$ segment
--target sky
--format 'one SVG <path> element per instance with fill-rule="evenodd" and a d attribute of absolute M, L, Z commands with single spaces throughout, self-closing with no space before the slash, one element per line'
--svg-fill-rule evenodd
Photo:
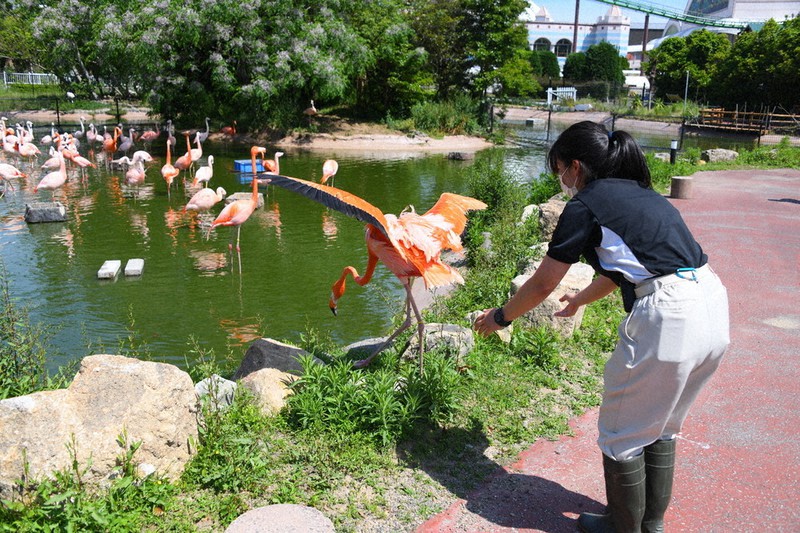
<path fill-rule="evenodd" d="M 538 7 L 546 7 L 553 19 L 559 22 L 573 22 L 575 13 L 575 2 L 571 0 L 533 0 Z M 580 0 L 579 16 L 581 23 L 595 23 L 597 18 L 605 14 L 613 5 L 594 0 Z M 644 4 L 655 5 L 681 11 L 687 6 L 687 0 L 639 0 Z M 624 15 L 630 18 L 632 23 L 638 22 L 643 24 L 645 17 L 645 13 L 635 11 L 625 8 L 621 8 Z M 664 23 L 668 20 L 661 17 L 650 16 L 650 25 L 657 22 Z"/>

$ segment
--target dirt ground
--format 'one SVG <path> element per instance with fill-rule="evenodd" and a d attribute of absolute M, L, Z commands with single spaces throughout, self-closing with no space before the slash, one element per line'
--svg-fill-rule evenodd
<path fill-rule="evenodd" d="M 449 152 L 472 153 L 493 146 L 490 142 L 480 137 L 458 136 L 446 136 L 442 138 L 435 138 L 422 134 L 411 135 L 391 130 L 380 124 L 360 123 L 354 122 L 334 116 L 319 115 L 311 118 L 305 131 L 277 139 L 266 133 L 241 133 L 237 135 L 239 141 L 274 145 L 280 148 L 295 148 L 311 150 L 344 150 L 377 152 L 385 151 L 449 153 Z M 61 113 L 59 119 L 61 124 L 79 124 L 79 120 L 82 115 L 87 124 L 107 125 L 116 123 L 116 115 L 105 113 L 74 112 L 76 113 Z M 27 111 L 16 113 L 5 113 L 9 124 L 29 120 L 39 127 L 57 121 L 56 114 L 50 111 Z M 149 115 L 145 109 L 125 109 L 122 118 L 124 123 L 137 124 L 156 123 L 158 119 Z M 212 131 L 210 138 L 221 138 L 221 134 Z"/>
<path fill-rule="evenodd" d="M 435 138 L 422 134 L 408 134 L 392 130 L 380 124 L 355 122 L 332 115 L 319 115 L 311 118 L 305 131 L 278 138 L 266 133 L 240 133 L 239 141 L 273 145 L 285 149 L 291 148 L 308 150 L 373 152 L 378 157 L 391 151 L 442 153 L 458 152 L 469 155 L 494 145 L 481 137 L 459 136 L 446 136 L 442 138 Z M 604 122 L 610 127 L 612 119 L 610 113 L 593 111 L 581 112 L 557 112 L 550 114 L 544 109 L 511 106 L 503 109 L 497 108 L 498 117 L 512 122 L 541 121 L 545 122 L 549 119 L 561 123 L 573 123 L 584 120 Z M 614 128 L 633 131 L 647 131 L 677 137 L 680 133 L 680 124 L 620 118 L 614 122 Z M 116 123 L 116 116 L 109 113 L 74 112 L 59 115 L 61 123 L 78 125 L 80 116 L 84 116 L 87 123 L 93 122 L 97 125 Z M 57 121 L 57 116 L 51 111 L 26 111 L 5 114 L 10 124 L 28 120 L 39 126 Z M 146 108 L 126 108 L 122 120 L 132 124 L 155 123 L 159 118 L 148 115 Z M 777 144 L 785 137 L 777 135 L 765 135 L 760 139 L 763 145 Z M 788 139 L 792 145 L 800 146 L 800 137 L 792 137 Z M 211 139 L 221 138 L 221 134 L 212 132 Z"/>

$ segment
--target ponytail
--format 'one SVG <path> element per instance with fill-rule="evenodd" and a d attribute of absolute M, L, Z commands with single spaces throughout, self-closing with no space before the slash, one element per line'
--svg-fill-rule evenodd
<path fill-rule="evenodd" d="M 602 125 L 589 121 L 583 121 L 572 125 L 559 136 L 548 153 L 548 165 L 553 173 L 557 173 L 558 162 L 569 164 L 576 159 L 580 162 L 586 184 L 596 179 L 617 178 L 635 180 L 645 187 L 651 187 L 651 176 L 643 153 L 637 142 L 626 132 L 617 130 L 610 132 Z"/>

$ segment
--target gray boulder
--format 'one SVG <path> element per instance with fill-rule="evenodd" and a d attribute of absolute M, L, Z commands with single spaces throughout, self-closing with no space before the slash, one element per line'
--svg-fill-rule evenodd
<path fill-rule="evenodd" d="M 233 375 L 232 380 L 239 380 L 251 373 L 264 368 L 273 368 L 300 376 L 303 370 L 300 361 L 300 356 L 309 354 L 306 350 L 268 338 L 261 338 L 253 342 L 248 349 L 239 367 Z M 321 360 L 314 358 L 315 362 L 322 364 Z"/>
<path fill-rule="evenodd" d="M 541 239 L 548 242 L 552 237 L 558 221 L 566 205 L 566 201 L 561 198 L 561 194 L 558 194 L 545 203 L 539 205 L 540 210 L 539 215 L 539 220 L 541 231 Z"/>
<path fill-rule="evenodd" d="M 717 162 L 732 161 L 738 158 L 738 152 L 731 150 L 718 148 L 701 151 L 701 159 L 709 163 Z"/>
<path fill-rule="evenodd" d="M 78 373 L 67 389 L 41 392 L 0 401 L 0 498 L 8 498 L 17 480 L 24 476 L 26 463 L 29 477 L 37 479 L 71 467 L 73 456 L 81 467 L 91 465 L 83 478 L 84 482 L 102 486 L 118 474 L 117 458 L 126 451 L 117 441 L 121 435 L 126 434 L 128 445 L 140 440 L 141 446 L 132 458 L 142 473 L 158 472 L 170 478 L 177 478 L 193 452 L 191 445 L 197 438 L 197 408 L 194 387 L 190 376 L 173 365 L 143 361 L 114 355 L 93 355 L 83 359 Z"/>
<path fill-rule="evenodd" d="M 473 331 L 460 325 L 439 323 L 426 323 L 423 328 L 423 337 L 426 351 L 444 348 L 455 358 L 458 365 L 462 366 L 464 362 L 464 358 L 473 350 L 475 345 Z M 416 327 L 415 332 L 411 337 L 409 345 L 404 355 L 419 354 L 419 337 L 416 333 Z"/>
<path fill-rule="evenodd" d="M 569 292 L 578 292 L 590 284 L 594 275 L 594 271 L 591 266 L 583 263 L 577 263 L 572 265 L 565 276 L 553 292 L 538 306 L 522 316 L 519 320 L 525 322 L 530 326 L 538 327 L 548 325 L 559 331 L 562 335 L 571 336 L 580 325 L 585 307 L 580 307 L 578 311 L 573 317 L 563 318 L 553 316 L 555 312 L 561 310 L 565 304 L 559 301 L 560 297 Z M 530 278 L 541 263 L 537 261 L 531 267 L 528 273 L 520 275 L 514 278 L 511 289 L 512 295 L 516 293 L 523 284 Z"/>
<path fill-rule="evenodd" d="M 35 202 L 30 204 L 26 204 L 24 219 L 27 223 L 63 222 L 67 220 L 66 208 L 61 202 Z"/>
<path fill-rule="evenodd" d="M 227 380 L 216 374 L 213 375 L 198 382 L 195 386 L 195 392 L 198 398 L 202 402 L 208 402 L 212 410 L 223 410 L 231 405 L 234 400 L 237 387 L 237 383 L 233 381 Z"/>

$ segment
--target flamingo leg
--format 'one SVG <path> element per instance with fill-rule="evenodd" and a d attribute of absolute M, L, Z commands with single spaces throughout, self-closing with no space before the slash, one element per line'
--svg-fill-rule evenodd
<path fill-rule="evenodd" d="M 369 365 L 374 358 L 376 356 L 385 349 L 392 344 L 395 338 L 411 326 L 411 311 L 413 311 L 418 321 L 418 333 L 420 337 L 420 346 L 422 349 L 423 333 L 424 326 L 422 319 L 412 295 L 410 285 L 406 280 L 403 282 L 406 292 L 406 317 L 404 322 L 375 350 L 367 358 L 354 362 L 354 368 L 363 368 Z M 421 358 L 422 350 L 420 352 L 420 372 L 422 372 L 422 362 Z"/>

